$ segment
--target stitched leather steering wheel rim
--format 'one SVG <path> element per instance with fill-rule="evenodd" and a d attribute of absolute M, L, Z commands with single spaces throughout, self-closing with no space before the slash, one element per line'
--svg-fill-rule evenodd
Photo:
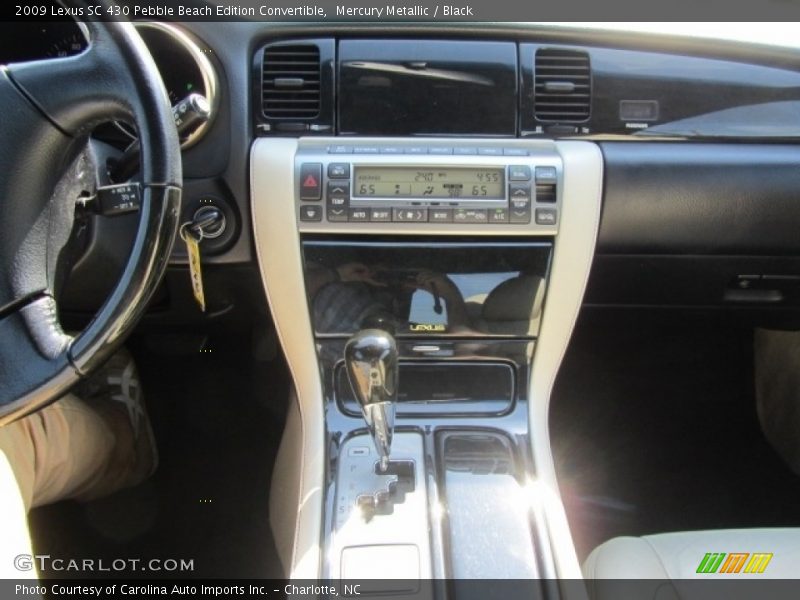
<path fill-rule="evenodd" d="M 59 398 L 79 379 L 100 365 L 119 347 L 143 313 L 166 268 L 178 226 L 182 175 L 179 143 L 167 94 L 153 59 L 132 24 L 125 22 L 86 22 L 90 37 L 88 49 L 76 56 L 13 64 L 0 69 L 0 111 L 5 124 L 0 130 L 0 426 L 28 414 Z M 120 280 L 90 325 L 75 338 L 65 335 L 58 322 L 58 307 L 54 292 L 56 263 L 73 223 L 75 198 L 64 197 L 64 173 L 83 175 L 79 159 L 90 132 L 100 123 L 114 119 L 127 119 L 136 125 L 141 145 L 141 202 L 139 224 L 134 244 Z M 79 0 L 69 1 L 69 5 L 86 6 Z"/>

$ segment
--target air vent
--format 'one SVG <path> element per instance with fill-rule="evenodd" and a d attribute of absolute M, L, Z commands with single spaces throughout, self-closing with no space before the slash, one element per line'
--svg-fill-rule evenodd
<path fill-rule="evenodd" d="M 275 45 L 265 48 L 263 57 L 262 80 L 262 110 L 265 117 L 277 119 L 314 119 L 319 115 L 321 102 L 320 92 L 321 88 L 320 49 L 315 45 L 305 44 L 295 45 Z"/>
<path fill-rule="evenodd" d="M 583 52 L 561 49 L 546 48 L 537 50 L 535 58 L 535 118 L 540 121 L 565 123 L 586 121 L 590 117 L 591 95 L 591 73 L 589 55 Z"/>

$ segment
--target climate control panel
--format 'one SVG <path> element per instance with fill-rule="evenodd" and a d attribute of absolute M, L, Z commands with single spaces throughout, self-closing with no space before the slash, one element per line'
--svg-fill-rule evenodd
<path fill-rule="evenodd" d="M 430 141 L 424 144 L 417 140 L 349 140 L 312 138 L 300 141 L 295 159 L 296 209 L 299 229 L 306 232 L 449 233 L 555 234 L 558 228 L 562 175 L 562 161 L 551 143 L 510 140 L 486 140 Z"/>

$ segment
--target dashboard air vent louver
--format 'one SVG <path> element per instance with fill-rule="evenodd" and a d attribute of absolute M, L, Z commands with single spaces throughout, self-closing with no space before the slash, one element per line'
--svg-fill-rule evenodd
<path fill-rule="evenodd" d="M 534 98 L 536 119 L 540 121 L 565 123 L 586 121 L 590 117 L 591 97 L 591 72 L 589 55 L 585 52 L 554 48 L 544 48 L 537 50 L 535 58 L 535 91 Z"/>
<path fill-rule="evenodd" d="M 310 44 L 299 44 L 291 45 L 279 44 L 264 48 L 262 72 L 262 110 L 265 117 L 280 119 L 313 119 L 319 115 L 321 102 L 321 80 L 320 51 L 317 46 Z"/>

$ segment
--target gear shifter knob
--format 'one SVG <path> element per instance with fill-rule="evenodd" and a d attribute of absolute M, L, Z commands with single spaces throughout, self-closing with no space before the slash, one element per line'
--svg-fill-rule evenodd
<path fill-rule="evenodd" d="M 380 459 L 381 470 L 385 471 L 388 466 L 394 424 L 398 377 L 398 352 L 394 337 L 383 329 L 372 328 L 359 331 L 350 338 L 346 344 L 344 353 L 348 376 L 355 395 L 360 406 Z"/>

